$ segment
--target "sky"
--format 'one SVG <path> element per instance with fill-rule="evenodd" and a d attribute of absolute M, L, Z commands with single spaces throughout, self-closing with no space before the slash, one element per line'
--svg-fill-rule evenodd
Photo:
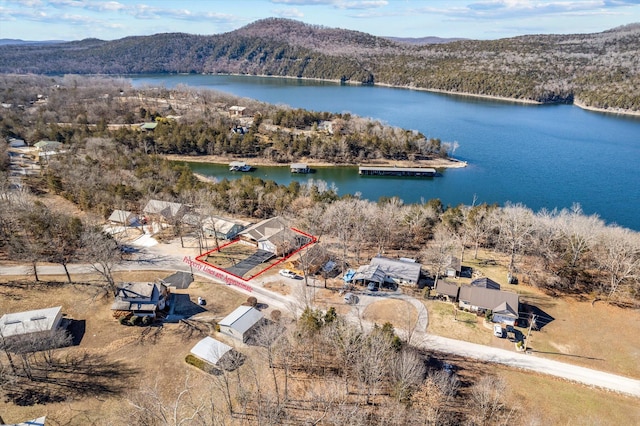
<path fill-rule="evenodd" d="M 0 38 L 31 40 L 75 40 L 89 38 L 111 40 L 129 36 L 173 32 L 207 35 L 228 32 L 260 19 L 271 17 L 289 18 L 312 24 L 360 31 L 379 36 L 412 37 L 461 37 L 475 39 L 495 39 L 526 34 L 553 34 L 598 32 L 630 23 L 640 22 L 640 0 L 359 0 L 156 0 L 138 1 L 116 0 L 0 0 Z"/>

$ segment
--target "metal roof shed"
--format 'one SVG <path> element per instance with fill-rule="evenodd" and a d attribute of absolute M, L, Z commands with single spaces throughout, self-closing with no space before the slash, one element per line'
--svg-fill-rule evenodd
<path fill-rule="evenodd" d="M 201 340 L 189 351 L 195 356 L 216 366 L 225 354 L 232 350 L 233 348 L 217 340 L 207 336 Z"/>
<path fill-rule="evenodd" d="M 0 333 L 6 338 L 23 335 L 36 334 L 44 334 L 53 333 L 60 324 L 62 319 L 61 306 L 56 307 L 6 314 L 0 318 Z"/>
<path fill-rule="evenodd" d="M 253 328 L 257 326 L 263 319 L 263 314 L 255 308 L 248 306 L 239 306 L 230 314 L 219 322 L 220 332 L 231 336 L 245 343 Z"/>

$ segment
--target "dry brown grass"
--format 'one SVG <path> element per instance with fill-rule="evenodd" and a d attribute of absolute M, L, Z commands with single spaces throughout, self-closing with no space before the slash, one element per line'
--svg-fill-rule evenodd
<path fill-rule="evenodd" d="M 532 286 L 506 284 L 506 269 L 504 265 L 507 259 L 491 252 L 480 251 L 478 260 L 471 259 L 472 253 L 467 252 L 467 260 L 463 265 L 472 267 L 479 275 L 488 277 L 499 283 L 502 289 L 517 292 L 521 295 L 521 311 L 525 302 L 535 306 L 542 311 L 542 318 L 549 322 L 539 331 L 533 331 L 529 341 L 529 347 L 536 351 L 536 355 L 574 364 L 636 378 L 640 378 L 638 363 L 640 356 L 640 311 L 620 308 L 603 302 L 592 303 L 569 297 L 553 297 Z M 425 301 L 429 314 L 429 323 L 428 332 L 438 335 L 512 350 L 514 346 L 505 339 L 498 339 L 493 337 L 490 329 L 483 327 L 482 318 L 478 318 L 473 314 L 458 313 L 458 318 L 464 321 L 454 321 L 452 305 L 447 303 L 432 301 Z M 486 265 L 481 262 L 486 259 L 496 259 L 496 265 Z M 461 278 L 456 281 L 461 284 L 468 284 L 473 279 Z M 519 329 L 526 335 L 527 329 Z"/>
<path fill-rule="evenodd" d="M 165 324 L 153 338 L 142 336 L 147 328 L 122 326 L 113 317 L 110 308 L 113 299 L 96 286 L 73 284 L 8 284 L 5 279 L 0 286 L 0 313 L 21 311 L 62 305 L 63 314 L 68 318 L 84 321 L 85 331 L 79 346 L 61 349 L 55 352 L 61 357 L 87 355 L 94 357 L 104 355 L 107 362 L 121 363 L 124 368 L 135 373 L 130 377 L 114 378 L 113 384 L 119 393 L 74 398 L 63 402 L 21 407 L 5 400 L 0 400 L 0 411 L 5 421 L 19 421 L 40 416 L 44 411 L 52 424 L 122 424 L 119 417 L 127 403 L 123 401 L 127 394 L 137 392 L 141 386 L 153 386 L 157 382 L 160 388 L 171 392 L 183 383 L 187 374 L 195 374 L 183 360 L 200 336 L 186 336 L 179 324 Z M 186 290 L 176 292 L 188 294 L 192 302 L 200 296 L 207 300 L 206 313 L 215 318 L 222 318 L 246 300 L 246 296 L 226 286 L 206 281 L 196 281 Z M 166 271 L 121 273 L 119 279 L 129 281 L 152 280 L 169 275 Z M 237 346 L 237 342 L 225 341 L 229 344 Z M 221 340 L 225 340 L 224 336 L 215 335 Z M 61 276 L 51 277 L 63 281 Z"/>
<path fill-rule="evenodd" d="M 401 300 L 387 299 L 372 303 L 365 308 L 363 315 L 364 319 L 379 324 L 383 324 L 387 322 L 391 323 L 396 328 L 400 328 L 404 329 L 413 324 L 417 321 L 418 314 L 415 308 L 408 302 Z"/>
<path fill-rule="evenodd" d="M 537 420 L 537 424 L 576 425 L 580 424 L 601 425 L 615 425 L 638 424 L 640 417 L 640 405 L 637 398 L 629 397 L 598 389 L 590 388 L 547 376 L 496 366 L 496 374 L 505 379 L 508 385 L 508 401 L 510 406 L 518 407 L 522 419 L 530 418 Z"/>

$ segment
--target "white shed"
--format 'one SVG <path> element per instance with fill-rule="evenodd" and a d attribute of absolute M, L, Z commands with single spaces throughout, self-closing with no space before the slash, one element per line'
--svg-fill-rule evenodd
<path fill-rule="evenodd" d="M 220 332 L 226 334 L 244 342 L 246 342 L 248 337 L 253 329 L 258 325 L 259 325 L 263 318 L 263 314 L 255 308 L 248 306 L 240 306 L 230 314 L 222 320 L 219 323 Z"/>
<path fill-rule="evenodd" d="M 57 307 L 5 314 L 0 319 L 0 333 L 6 338 L 17 336 L 35 334 L 47 334 L 52 333 L 57 329 L 61 322 L 62 318 L 61 306 Z"/>
<path fill-rule="evenodd" d="M 201 340 L 189 351 L 195 356 L 216 366 L 225 354 L 232 350 L 233 348 L 211 337 L 207 336 Z"/>

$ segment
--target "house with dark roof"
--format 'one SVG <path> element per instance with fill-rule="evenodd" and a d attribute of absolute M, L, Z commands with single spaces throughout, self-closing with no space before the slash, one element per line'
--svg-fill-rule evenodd
<path fill-rule="evenodd" d="M 459 293 L 459 307 L 473 312 L 477 312 L 481 314 L 487 311 L 492 311 L 493 315 L 493 322 L 514 325 L 519 315 L 519 294 L 501 290 L 499 284 L 487 278 L 474 281 L 470 286 L 461 286 Z"/>
<path fill-rule="evenodd" d="M 256 309 L 250 306 L 240 306 L 218 323 L 220 332 L 235 338 L 243 342 L 246 342 L 254 329 L 258 327 L 263 322 L 263 314 Z"/>
<path fill-rule="evenodd" d="M 434 290 L 435 295 L 443 297 L 449 301 L 454 302 L 458 301 L 459 291 L 460 287 L 456 283 L 452 283 L 444 280 L 438 280 Z"/>
<path fill-rule="evenodd" d="M 156 317 L 156 311 L 164 309 L 169 296 L 169 289 L 167 285 L 163 283 L 135 282 L 119 283 L 114 302 L 110 308 L 115 311 L 127 311 L 132 313 L 137 316 L 147 316 Z"/>

